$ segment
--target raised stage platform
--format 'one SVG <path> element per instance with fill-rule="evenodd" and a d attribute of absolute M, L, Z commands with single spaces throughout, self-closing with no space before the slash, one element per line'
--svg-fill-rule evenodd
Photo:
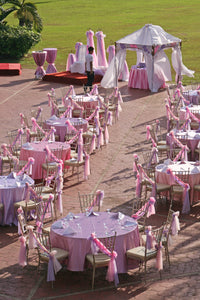
<path fill-rule="evenodd" d="M 63 71 L 65 72 L 59 72 L 55 73 L 47 74 L 42 78 L 44 81 L 48 81 L 60 83 L 74 85 L 82 85 L 87 83 L 87 76 L 84 74 L 76 73 L 72 73 L 68 71 Z M 95 75 L 93 84 L 97 83 L 96 84 L 100 83 L 103 77 L 100 75 Z"/>
<path fill-rule="evenodd" d="M 21 73 L 21 65 L 18 63 L 0 63 L 0 76 L 9 76 L 20 75 Z"/>

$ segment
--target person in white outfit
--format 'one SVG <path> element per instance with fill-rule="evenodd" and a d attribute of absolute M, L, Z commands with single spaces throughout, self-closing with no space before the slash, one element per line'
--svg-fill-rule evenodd
<path fill-rule="evenodd" d="M 86 55 L 85 66 L 85 71 L 87 75 L 87 83 L 84 87 L 84 91 L 87 92 L 87 88 L 89 87 L 90 91 L 92 90 L 92 86 L 94 79 L 93 62 L 93 54 L 92 56 L 94 49 L 94 48 L 90 46 L 88 49 L 89 53 Z"/>

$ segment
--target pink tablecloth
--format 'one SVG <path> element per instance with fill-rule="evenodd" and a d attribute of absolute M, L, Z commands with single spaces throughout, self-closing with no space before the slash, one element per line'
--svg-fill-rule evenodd
<path fill-rule="evenodd" d="M 86 132 L 88 127 L 88 123 L 85 119 L 79 118 L 57 118 L 56 116 L 52 116 L 52 117 L 45 121 L 44 125 L 42 126 L 46 129 L 50 129 L 53 125 L 54 126 L 56 130 L 56 134 L 59 135 L 60 139 L 60 142 L 64 142 L 65 141 L 65 137 L 67 130 L 66 120 L 69 120 L 71 123 L 77 130 L 82 129 L 83 129 L 83 132 Z"/>
<path fill-rule="evenodd" d="M 137 68 L 136 66 L 132 66 L 130 72 L 129 78 L 128 87 L 132 88 L 145 89 L 149 89 L 149 86 L 148 81 L 146 68 Z"/>
<path fill-rule="evenodd" d="M 115 230 L 117 233 L 115 245 L 115 251 L 119 254 L 116 261 L 117 265 L 118 273 L 126 273 L 128 269 L 127 261 L 125 253 L 128 249 L 139 246 L 139 233 L 138 229 L 137 222 L 128 216 L 124 216 L 121 224 L 119 224 L 118 217 L 117 213 L 112 213 L 102 212 L 97 216 L 92 216 L 86 217 L 85 214 L 78 214 L 78 218 L 67 222 L 69 223 L 67 224 L 64 223 L 64 229 L 55 229 L 51 228 L 50 236 L 51 238 L 51 243 L 53 247 L 59 247 L 65 249 L 69 251 L 69 256 L 67 268 L 72 271 L 84 271 L 85 256 L 87 253 L 91 253 L 91 243 L 89 239 L 92 232 L 95 232 L 98 238 L 105 237 L 106 233 L 105 225 L 108 229 L 107 232 L 109 235 L 113 235 Z M 70 235 L 64 235 L 64 231 L 68 225 L 75 231 L 75 233 Z M 123 226 L 127 220 L 133 222 L 132 226 L 126 227 Z"/>
<path fill-rule="evenodd" d="M 11 173 L 8 177 L 6 176 L 0 176 L 0 201 L 4 206 L 3 215 L 0 211 L 0 225 L 9 225 L 13 224 L 17 225 L 17 220 L 14 209 L 14 203 L 23 200 L 25 195 L 25 185 L 27 181 L 30 185 L 34 185 L 34 180 L 27 175 L 25 174 L 21 176 L 16 176 L 15 178 L 16 173 Z"/>
<path fill-rule="evenodd" d="M 183 94 L 184 98 L 192 103 L 197 105 L 198 104 L 200 103 L 200 91 L 198 90 L 189 90 L 187 91 L 183 91 Z"/>
<path fill-rule="evenodd" d="M 196 117 L 200 119 L 200 105 L 191 105 L 193 106 L 188 106 L 189 109 L 191 113 L 193 113 Z M 181 107 L 179 114 L 179 118 L 182 120 L 186 120 L 186 109 L 184 106 L 182 109 Z"/>
<path fill-rule="evenodd" d="M 181 142 L 184 144 L 186 144 L 191 151 L 191 155 L 189 152 L 188 156 L 193 162 L 196 158 L 198 161 L 198 154 L 195 158 L 195 152 L 194 152 L 196 148 L 197 148 L 200 141 L 200 132 L 196 130 L 187 130 L 186 132 L 182 130 L 174 130 L 175 137 Z M 170 138 L 168 133 L 166 139 L 168 144 L 170 145 Z"/>
<path fill-rule="evenodd" d="M 170 181 L 170 174 L 169 176 L 166 172 L 168 167 L 169 168 L 174 172 L 175 171 L 187 171 L 189 168 L 190 173 L 189 177 L 190 193 L 190 203 L 192 203 L 198 200 L 200 195 L 200 193 L 196 192 L 194 194 L 193 187 L 194 185 L 200 183 L 200 166 L 193 162 L 187 161 L 189 162 L 181 163 L 179 160 L 178 162 L 170 164 L 170 165 L 165 164 L 161 164 L 156 167 L 156 172 L 155 174 L 156 178 L 156 182 L 161 183 L 171 184 Z M 182 200 L 183 202 L 183 197 Z"/>
<path fill-rule="evenodd" d="M 20 154 L 20 159 L 23 160 L 28 160 L 29 157 L 33 157 L 35 160 L 35 162 L 32 168 L 32 178 L 35 179 L 41 179 L 42 177 L 42 164 L 45 163 L 46 159 L 46 153 L 44 149 L 47 144 L 50 150 L 54 150 L 61 147 L 63 148 L 62 155 L 62 160 L 66 160 L 70 158 L 70 145 L 66 143 L 56 142 L 33 142 L 28 144 L 28 147 L 24 145 L 21 149 Z M 52 152 L 56 155 L 56 150 Z"/>
<path fill-rule="evenodd" d="M 89 96 L 81 95 L 77 95 L 72 97 L 74 101 L 75 100 L 80 106 L 83 106 L 85 110 L 90 109 L 94 109 L 99 105 L 98 98 L 97 96 Z"/>

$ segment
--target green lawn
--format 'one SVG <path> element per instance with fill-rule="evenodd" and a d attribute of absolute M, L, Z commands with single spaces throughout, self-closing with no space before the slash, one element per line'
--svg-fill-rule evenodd
<path fill-rule="evenodd" d="M 101 30 L 106 34 L 105 43 L 106 48 L 117 40 L 139 29 L 148 23 L 159 25 L 167 32 L 182 39 L 182 52 L 184 64 L 190 69 L 195 70 L 195 78 L 193 79 L 184 76 L 184 83 L 190 83 L 192 80 L 200 83 L 200 67 L 198 63 L 200 46 L 200 17 L 199 19 L 200 4 L 200 0 L 175 0 L 171 1 L 167 0 L 159 1 L 161 0 L 100 0 L 59 0 L 55 1 L 51 0 L 40 0 L 39 2 L 32 0 L 37 6 L 39 13 L 43 20 L 44 25 L 41 42 L 34 47 L 20 62 L 24 68 L 36 68 L 31 54 L 32 50 L 41 50 L 46 47 L 54 47 L 58 48 L 56 63 L 57 70 L 62 72 L 65 68 L 68 54 L 71 52 L 75 53 L 75 45 L 77 41 L 86 44 L 86 31 L 91 29 L 95 32 Z M 127 51 L 127 60 L 129 67 L 136 62 L 136 56 L 134 52 Z M 8 18 L 9 23 L 16 22 L 12 16 Z M 171 50 L 166 52 L 171 59 Z M 96 37 L 94 39 L 96 45 Z"/>

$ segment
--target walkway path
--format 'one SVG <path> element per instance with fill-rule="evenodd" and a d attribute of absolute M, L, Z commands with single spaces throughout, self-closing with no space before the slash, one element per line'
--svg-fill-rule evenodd
<path fill-rule="evenodd" d="M 98 271 L 95 283 L 96 287 L 95 291 L 91 291 L 91 272 L 88 270 L 84 272 L 71 272 L 64 270 L 57 275 L 53 290 L 45 279 L 46 272 L 37 273 L 35 261 L 36 254 L 33 250 L 30 256 L 30 262 L 26 268 L 22 269 L 17 265 L 19 246 L 17 231 L 16 227 L 0 227 L 0 299 L 103 299 L 158 299 L 172 299 L 179 298 L 200 299 L 199 276 L 200 267 L 199 250 L 200 209 L 197 205 L 188 216 L 181 216 L 181 230 L 170 249 L 170 255 L 172 263 L 171 272 L 165 267 L 162 281 L 159 280 L 159 276 L 151 262 L 148 266 L 147 284 L 145 285 L 141 274 L 136 270 L 132 270 L 127 274 L 120 274 L 120 286 L 116 289 L 105 281 L 105 274 Z M 104 190 L 105 196 L 102 210 L 110 208 L 114 211 L 119 211 L 131 215 L 132 203 L 135 193 L 135 182 L 132 169 L 133 163 L 133 153 L 141 154 L 142 149 L 149 147 L 146 142 L 146 125 L 154 120 L 159 119 L 164 123 L 165 117 L 164 99 L 166 95 L 166 91 L 154 94 L 147 91 L 128 89 L 126 83 L 120 83 L 119 87 L 124 101 L 119 121 L 111 127 L 109 127 L 110 143 L 91 156 L 91 165 L 92 173 L 88 181 L 77 182 L 77 177 L 66 174 L 63 193 L 64 214 L 70 212 L 79 212 L 78 191 L 88 193 L 98 189 Z M 22 70 L 22 75 L 11 77 L 0 77 L 0 116 L 1 122 L 0 143 L 7 142 L 7 131 L 20 127 L 19 112 L 30 115 L 31 108 L 36 108 L 40 105 L 43 109 L 44 119 L 50 115 L 48 104 L 47 94 L 52 87 L 57 88 L 63 85 L 34 80 L 34 70 Z M 148 223 L 159 226 L 166 219 L 167 209 L 164 203 L 159 205 L 156 216 L 152 216 Z M 82 93 L 82 88 L 75 87 L 76 93 Z"/>

